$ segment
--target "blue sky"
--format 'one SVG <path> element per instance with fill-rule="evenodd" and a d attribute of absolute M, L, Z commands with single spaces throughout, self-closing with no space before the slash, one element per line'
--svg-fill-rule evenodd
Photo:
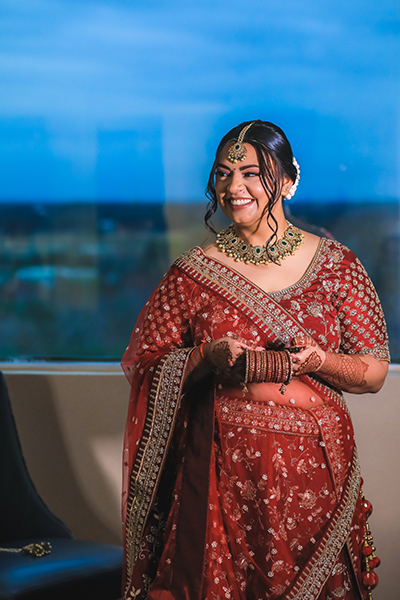
<path fill-rule="evenodd" d="M 0 0 L 0 199 L 31 200 L 201 200 L 216 145 L 226 130 L 243 120 L 260 118 L 276 122 L 286 131 L 303 171 L 298 196 L 304 199 L 363 200 L 398 198 L 400 190 L 399 57 L 400 12 L 398 1 L 346 0 L 329 1 L 267 0 L 137 1 L 109 0 Z"/>

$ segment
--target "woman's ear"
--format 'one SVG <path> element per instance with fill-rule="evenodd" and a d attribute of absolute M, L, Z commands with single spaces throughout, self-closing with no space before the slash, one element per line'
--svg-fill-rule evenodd
<path fill-rule="evenodd" d="M 285 176 L 283 180 L 282 193 L 283 196 L 285 196 L 289 191 L 293 185 L 293 181 L 287 176 Z"/>

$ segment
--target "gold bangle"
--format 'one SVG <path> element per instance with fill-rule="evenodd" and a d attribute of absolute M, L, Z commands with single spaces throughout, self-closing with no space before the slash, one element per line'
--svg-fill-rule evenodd
<path fill-rule="evenodd" d="M 249 350 L 246 346 L 245 351 L 245 357 L 246 361 L 245 370 L 245 375 L 244 382 L 245 384 L 249 382 Z"/>
<path fill-rule="evenodd" d="M 287 360 L 288 368 L 288 375 L 286 379 L 283 383 L 288 386 L 292 379 L 293 373 L 293 365 L 291 353 L 286 349 L 284 352 L 286 356 Z"/>

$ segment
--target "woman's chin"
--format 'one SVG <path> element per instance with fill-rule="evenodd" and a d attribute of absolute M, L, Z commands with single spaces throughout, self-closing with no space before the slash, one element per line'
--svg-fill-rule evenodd
<path fill-rule="evenodd" d="M 229 218 L 236 224 L 241 225 L 252 224 L 257 217 L 257 204 L 254 200 L 250 203 L 245 205 L 229 205 Z"/>

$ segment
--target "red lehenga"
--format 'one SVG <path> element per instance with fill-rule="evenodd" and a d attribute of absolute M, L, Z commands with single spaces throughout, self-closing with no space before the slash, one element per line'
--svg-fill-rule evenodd
<path fill-rule="evenodd" d="M 336 241 L 322 239 L 309 269 L 295 285 L 269 295 L 220 261 L 208 257 L 197 247 L 177 259 L 146 304 L 138 320 L 122 364 L 132 388 L 125 440 L 123 510 L 125 537 L 125 598 L 172 600 L 262 600 L 358 599 L 367 597 L 360 583 L 362 539 L 366 521 L 361 505 L 360 474 L 351 420 L 342 395 L 314 376 L 303 376 L 292 380 L 283 396 L 277 384 L 251 384 L 248 392 L 228 386 L 212 375 L 185 394 L 181 394 L 190 353 L 202 341 L 237 335 L 257 346 L 280 349 L 300 332 L 312 336 L 325 351 L 370 354 L 381 360 L 389 360 L 385 323 L 373 285 L 354 254 Z"/>

